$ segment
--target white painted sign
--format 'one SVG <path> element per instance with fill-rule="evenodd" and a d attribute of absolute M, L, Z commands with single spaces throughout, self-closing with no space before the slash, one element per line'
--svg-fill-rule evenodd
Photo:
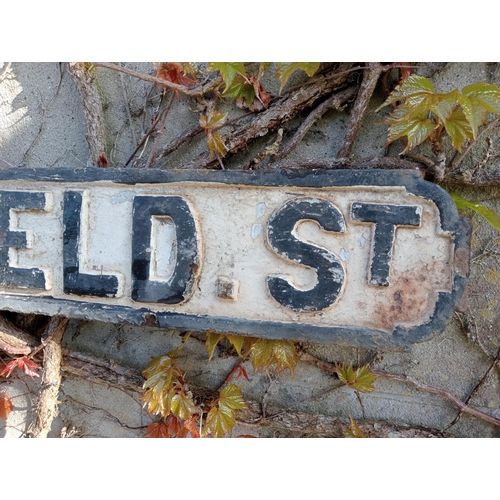
<path fill-rule="evenodd" d="M 222 331 L 275 338 L 305 339 L 363 345 L 403 345 L 429 337 L 446 321 L 463 288 L 464 272 L 457 269 L 456 251 L 465 248 L 465 231 L 448 194 L 411 172 L 355 172 L 291 173 L 194 172 L 134 171 L 117 169 L 60 171 L 18 169 L 0 177 L 0 307 L 12 310 L 190 329 Z"/>

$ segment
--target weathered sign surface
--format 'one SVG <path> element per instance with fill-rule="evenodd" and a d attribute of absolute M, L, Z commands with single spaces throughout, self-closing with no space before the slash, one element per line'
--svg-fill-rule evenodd
<path fill-rule="evenodd" d="M 211 330 L 271 338 L 283 338 L 379 347 L 403 346 L 426 339 L 443 329 L 461 295 L 466 281 L 467 226 L 458 216 L 453 202 L 444 190 L 423 180 L 418 173 L 405 171 L 270 171 L 266 172 L 133 170 L 127 169 L 17 169 L 0 171 L 0 309 L 79 318 L 206 331 Z"/>

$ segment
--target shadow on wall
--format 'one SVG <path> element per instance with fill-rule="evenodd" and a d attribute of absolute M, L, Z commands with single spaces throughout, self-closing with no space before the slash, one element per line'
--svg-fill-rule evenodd
<path fill-rule="evenodd" d="M 88 154 L 88 148 L 85 136 L 86 128 L 81 103 L 70 75 L 64 63 L 13 63 L 0 79 L 0 168 L 25 167 L 37 168 L 50 167 L 85 167 Z"/>

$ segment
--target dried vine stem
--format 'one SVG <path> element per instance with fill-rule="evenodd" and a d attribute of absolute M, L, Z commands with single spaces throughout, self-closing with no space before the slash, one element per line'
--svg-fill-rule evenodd
<path fill-rule="evenodd" d="M 112 70 L 126 74 L 148 82 L 154 83 L 162 87 L 172 89 L 189 96 L 201 96 L 215 87 L 222 82 L 222 78 L 217 78 L 202 86 L 198 86 L 192 89 L 182 85 L 177 84 L 143 73 L 138 72 L 125 67 L 120 66 L 116 64 L 107 62 L 93 62 L 92 65 Z"/>
<path fill-rule="evenodd" d="M 403 382 L 408 383 L 421 390 L 439 395 L 455 404 L 462 412 L 467 413 L 497 426 L 500 426 L 500 419 L 473 408 L 468 405 L 455 396 L 443 389 L 425 384 L 405 375 L 401 375 L 378 370 L 371 370 L 372 373 L 378 376 Z M 300 359 L 331 373 L 337 373 L 335 365 L 331 363 L 321 360 L 306 352 L 300 352 Z"/>
<path fill-rule="evenodd" d="M 384 68 L 377 62 L 373 63 L 369 63 L 363 74 L 363 80 L 353 109 L 351 113 L 350 118 L 345 137 L 344 142 L 338 154 L 339 158 L 349 157 L 356 137 L 360 128 L 366 109 L 374 91 L 379 78 Z"/>
<path fill-rule="evenodd" d="M 322 117 L 328 110 L 333 109 L 340 110 L 345 103 L 355 95 L 356 89 L 352 87 L 333 95 L 313 110 L 303 122 L 291 140 L 284 149 L 274 156 L 274 160 L 279 161 L 288 155 L 300 142 L 314 123 Z"/>
<path fill-rule="evenodd" d="M 229 153 L 233 154 L 248 146 L 249 142 L 256 138 L 264 136 L 271 130 L 279 128 L 284 123 L 301 111 L 310 107 L 319 99 L 347 87 L 349 75 L 342 72 L 348 64 L 342 64 L 339 69 L 329 73 L 312 85 L 304 85 L 295 92 L 289 93 L 285 96 L 276 100 L 268 109 L 255 116 L 250 122 L 241 124 L 231 133 L 227 134 L 223 137 Z M 216 160 L 208 153 L 203 153 L 183 167 L 187 169 L 203 169 L 215 164 Z"/>
<path fill-rule="evenodd" d="M 83 63 L 79 63 L 73 62 L 68 64 L 69 71 L 73 79 L 81 97 L 88 132 L 86 136 L 90 152 L 90 156 L 86 166 L 91 167 L 102 166 L 103 161 L 106 157 L 106 149 L 105 130 L 102 106 L 100 97 L 92 75 L 88 67 Z"/>
<path fill-rule="evenodd" d="M 60 374 L 62 356 L 61 347 L 61 341 L 67 326 L 69 319 L 61 317 L 51 317 L 44 336 L 50 338 L 47 342 L 44 349 L 44 363 L 42 375 L 42 382 L 37 405 L 34 411 L 34 418 L 30 429 L 27 433 L 27 437 L 32 438 L 46 438 L 51 428 L 53 420 L 57 412 L 57 404 L 59 389 L 61 382 L 61 372 Z"/>

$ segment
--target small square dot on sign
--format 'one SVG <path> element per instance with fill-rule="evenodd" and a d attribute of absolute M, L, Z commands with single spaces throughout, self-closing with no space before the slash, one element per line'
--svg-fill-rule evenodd
<path fill-rule="evenodd" d="M 236 300 L 237 298 L 238 288 L 239 284 L 238 280 L 230 278 L 218 277 L 216 284 L 216 289 L 217 297 L 220 298 L 230 300 Z"/>

